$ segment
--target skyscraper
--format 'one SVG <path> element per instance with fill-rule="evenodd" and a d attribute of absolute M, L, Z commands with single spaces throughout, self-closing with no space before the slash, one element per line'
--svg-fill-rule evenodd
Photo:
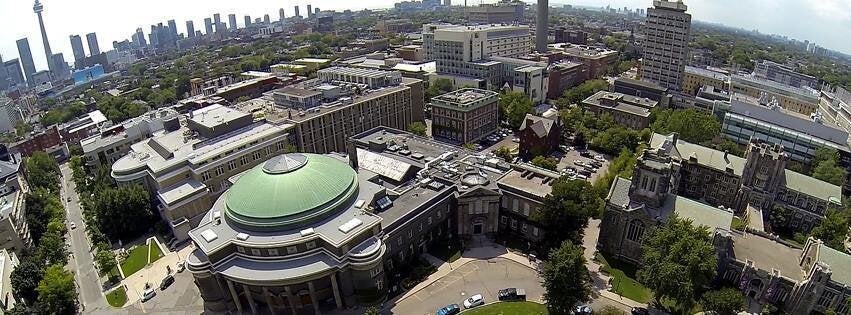
<path fill-rule="evenodd" d="M 318 15 L 320 12 L 320 8 L 314 8 L 314 16 L 318 17 Z"/>
<path fill-rule="evenodd" d="M 131 37 L 133 37 L 133 41 L 136 47 L 140 47 L 139 48 L 147 46 L 147 42 L 144 35 L 142 28 L 137 28 L 135 34 Z"/>
<path fill-rule="evenodd" d="M 0 55 L 0 91 L 3 91 L 7 89 L 11 84 L 11 80 L 8 75 L 5 65 L 5 64 L 2 59 L 2 55 Z M 3 93 L 0 93 L 0 97 L 2 97 Z"/>
<path fill-rule="evenodd" d="M 306 6 L 307 13 L 307 17 L 310 18 L 312 18 L 313 14 L 312 7 L 312 5 L 308 4 Z"/>
<path fill-rule="evenodd" d="M 213 20 L 215 28 L 215 32 L 218 33 L 224 31 L 224 27 L 222 25 L 221 18 L 219 13 L 215 13 L 213 17 Z"/>
<path fill-rule="evenodd" d="M 283 22 L 285 19 L 285 12 L 283 8 L 280 8 L 279 11 L 279 21 Z"/>
<path fill-rule="evenodd" d="M 548 23 L 548 0 L 537 0 L 537 8 L 536 31 L 536 50 L 542 53 L 547 51 Z"/>
<path fill-rule="evenodd" d="M 53 73 L 55 80 L 64 80 L 70 77 L 70 70 L 67 63 L 64 59 L 63 53 L 56 53 L 51 56 L 52 62 L 54 66 L 54 70 Z"/>
<path fill-rule="evenodd" d="M 101 53 L 100 51 L 96 33 L 88 33 L 90 34 L 86 34 L 87 41 L 91 57 L 92 56 L 98 55 Z"/>
<path fill-rule="evenodd" d="M 691 15 L 686 13 L 687 6 L 681 2 L 676 2 L 664 0 L 654 0 L 652 8 L 648 8 L 644 31 L 645 37 L 643 51 L 643 58 L 641 70 L 641 79 L 656 84 L 674 91 L 680 91 L 683 79 L 690 35 Z"/>
<path fill-rule="evenodd" d="M 43 42 L 48 69 L 52 72 L 53 71 L 52 58 L 52 54 L 45 28 L 43 18 L 41 13 L 43 12 L 43 5 L 38 1 L 40 0 L 35 0 L 34 4 L 33 9 L 36 14 L 38 18 L 41 33 Z"/>
<path fill-rule="evenodd" d="M 251 17 L 249 15 L 245 15 L 244 18 L 244 24 L 247 29 L 252 23 Z"/>
<path fill-rule="evenodd" d="M 187 22 L 186 20 L 187 37 L 189 38 L 193 38 L 195 37 L 195 33 L 193 21 L 189 20 Z"/>
<path fill-rule="evenodd" d="M 294 16 L 298 18 L 300 18 L 301 17 L 299 12 L 299 8 L 296 4 L 296 6 L 294 6 L 294 12 L 295 12 Z"/>
<path fill-rule="evenodd" d="M 237 22 L 236 15 L 234 14 L 229 14 L 228 17 L 229 24 L 229 28 L 232 32 L 233 31 L 237 30 Z"/>
<path fill-rule="evenodd" d="M 208 35 L 212 34 L 213 32 L 213 26 L 211 18 L 206 18 L 204 19 L 205 27 L 205 34 Z"/>
<path fill-rule="evenodd" d="M 266 24 L 270 24 L 270 16 L 267 14 L 265 14 L 263 18 L 263 22 Z"/>
<path fill-rule="evenodd" d="M 172 37 L 172 39 L 176 39 L 178 37 L 178 33 L 179 33 L 176 26 L 176 21 L 172 19 L 167 21 L 167 24 L 169 28 L 169 31 Z"/>
<path fill-rule="evenodd" d="M 9 79 L 10 85 L 21 85 L 26 82 L 22 72 L 21 66 L 18 58 L 3 62 L 3 67 L 5 68 L 6 74 Z"/>
<path fill-rule="evenodd" d="M 25 78 L 28 83 L 32 82 L 32 76 L 36 71 L 34 64 L 33 58 L 29 43 L 27 38 L 23 38 L 16 41 L 17 47 L 21 61 L 22 66 Z"/>
<path fill-rule="evenodd" d="M 71 35 L 70 40 L 72 48 L 72 52 L 74 57 L 75 62 L 84 58 L 86 57 L 85 52 L 81 38 L 79 35 Z"/>

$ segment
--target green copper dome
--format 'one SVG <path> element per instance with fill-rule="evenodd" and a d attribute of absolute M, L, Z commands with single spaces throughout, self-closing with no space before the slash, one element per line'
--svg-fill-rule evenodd
<path fill-rule="evenodd" d="M 226 193 L 225 211 L 228 218 L 244 226 L 262 228 L 272 228 L 303 224 L 313 220 L 322 218 L 343 206 L 347 206 L 357 196 L 358 184 L 356 172 L 344 162 L 325 155 L 292 153 L 274 157 L 244 173 Z"/>

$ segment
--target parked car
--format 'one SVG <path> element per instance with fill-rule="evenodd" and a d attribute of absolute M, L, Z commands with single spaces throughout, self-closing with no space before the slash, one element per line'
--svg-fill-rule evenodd
<path fill-rule="evenodd" d="M 498 299 L 501 301 L 512 301 L 525 300 L 526 296 L 525 290 L 521 289 L 513 288 L 506 288 L 498 291 Z"/>
<path fill-rule="evenodd" d="M 588 158 L 591 158 L 592 156 L 588 151 L 582 150 L 584 151 L 580 151 L 580 156 Z"/>
<path fill-rule="evenodd" d="M 436 315 L 454 315 L 460 313 L 461 309 L 460 308 L 457 304 L 451 304 L 439 309 L 436 313 Z"/>
<path fill-rule="evenodd" d="M 172 275 L 168 275 L 161 281 L 160 290 L 164 290 L 174 283 L 175 280 L 173 276 Z"/>
<path fill-rule="evenodd" d="M 634 315 L 649 315 L 649 313 L 648 309 L 641 307 L 633 307 L 631 310 L 631 314 Z"/>
<path fill-rule="evenodd" d="M 76 226 L 75 222 L 70 222 L 70 227 L 72 230 L 76 228 Z"/>
<path fill-rule="evenodd" d="M 476 294 L 466 299 L 463 303 L 464 307 L 467 309 L 482 305 L 484 304 L 484 300 L 482 295 L 480 294 Z"/>
<path fill-rule="evenodd" d="M 577 315 L 590 315 L 593 313 L 593 309 L 588 305 L 579 305 L 574 308 L 574 312 L 573 313 Z"/>
<path fill-rule="evenodd" d="M 512 142 L 517 143 L 521 142 L 519 141 L 521 140 L 517 137 L 513 137 L 512 140 Z"/>
<path fill-rule="evenodd" d="M 605 162 L 605 158 L 601 155 L 596 155 L 592 158 L 595 160 L 601 162 Z"/>
<path fill-rule="evenodd" d="M 156 296 L 156 293 L 154 289 L 153 288 L 149 288 L 144 291 L 141 301 L 144 302 L 145 302 L 151 299 Z"/>
<path fill-rule="evenodd" d="M 578 174 L 577 176 L 576 174 L 576 179 L 579 179 L 584 180 L 588 179 L 588 176 L 587 176 L 583 174 Z"/>
<path fill-rule="evenodd" d="M 598 168 L 602 167 L 602 163 L 598 161 L 594 160 L 591 161 L 587 163 L 589 164 L 597 168 Z"/>
<path fill-rule="evenodd" d="M 185 269 L 186 268 L 185 263 L 184 261 L 180 261 L 177 266 L 176 272 L 177 271 L 179 273 L 183 272 Z"/>
<path fill-rule="evenodd" d="M 578 172 L 580 175 L 588 176 L 591 176 L 593 172 L 590 171 L 586 169 L 582 169 L 578 170 Z"/>

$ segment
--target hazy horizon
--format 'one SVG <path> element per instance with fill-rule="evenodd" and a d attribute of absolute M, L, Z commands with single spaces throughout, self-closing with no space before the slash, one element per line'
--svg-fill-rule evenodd
<path fill-rule="evenodd" d="M 43 0 L 45 25 L 53 53 L 63 53 L 67 61 L 73 61 L 69 35 L 81 35 L 87 54 L 89 50 L 84 34 L 96 32 L 101 51 L 111 50 L 113 41 L 128 39 L 137 27 L 141 27 L 147 38 L 151 24 L 164 23 L 173 18 L 176 22 L 179 33 L 186 33 L 185 20 L 192 20 L 196 30 L 204 30 L 203 18 L 220 13 L 223 21 L 227 23 L 227 15 L 233 13 L 237 15 L 237 23 L 242 28 L 245 15 L 250 15 L 253 19 L 268 14 L 273 21 L 278 20 L 278 9 L 283 7 L 287 17 L 294 15 L 293 6 L 300 5 L 302 17 L 306 15 L 306 3 L 324 10 L 391 8 L 395 1 L 366 0 L 358 2 L 356 8 L 340 0 L 322 1 L 299 0 L 276 4 L 267 1 L 253 0 L 234 1 L 212 0 L 202 1 L 196 0 L 178 1 L 150 0 L 130 5 L 131 1 L 83 0 L 67 1 Z M 851 53 L 851 41 L 847 40 L 847 34 L 851 34 L 851 0 L 685 0 L 694 19 L 768 33 L 783 35 L 801 40 L 809 40 L 829 49 Z M 37 19 L 32 10 L 32 0 L 0 0 L 0 10 L 3 14 L 0 24 L 0 53 L 5 61 L 19 57 L 15 41 L 24 37 L 28 38 L 37 69 L 46 69 L 46 63 Z M 572 1 L 550 1 L 551 6 L 566 4 L 600 7 L 610 6 L 616 8 L 645 8 L 651 6 L 651 0 L 576 0 Z M 467 4 L 490 3 L 497 0 L 480 1 L 470 0 Z M 809 21 L 806 23 L 790 23 L 790 21 Z M 455 6 L 463 2 L 459 0 L 453 0 Z"/>

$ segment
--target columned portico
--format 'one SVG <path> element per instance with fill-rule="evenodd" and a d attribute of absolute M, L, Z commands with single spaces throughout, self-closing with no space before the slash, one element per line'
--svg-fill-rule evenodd
<path fill-rule="evenodd" d="M 258 312 L 257 307 L 252 295 L 249 287 L 246 283 L 242 285 L 244 292 L 244 293 L 249 304 L 251 310 L 253 314 L 257 314 Z"/>
<path fill-rule="evenodd" d="M 267 306 L 271 314 L 276 314 L 274 305 L 271 292 L 265 287 L 263 287 L 262 290 Z"/>
<path fill-rule="evenodd" d="M 233 300 L 238 311 L 239 312 L 241 313 L 243 309 L 238 295 L 236 291 L 232 281 L 226 279 L 227 284 Z"/>
<path fill-rule="evenodd" d="M 307 283 L 308 284 L 309 296 L 310 294 L 311 304 L 312 304 L 314 309 L 314 313 L 317 315 L 321 314 L 318 303 L 317 299 L 313 280 L 312 280 Z"/>
<path fill-rule="evenodd" d="M 339 288 L 336 275 L 336 272 L 332 272 L 330 276 L 332 285 L 332 289 L 337 309 L 342 309 L 343 307 L 342 299 L 341 297 Z"/>

